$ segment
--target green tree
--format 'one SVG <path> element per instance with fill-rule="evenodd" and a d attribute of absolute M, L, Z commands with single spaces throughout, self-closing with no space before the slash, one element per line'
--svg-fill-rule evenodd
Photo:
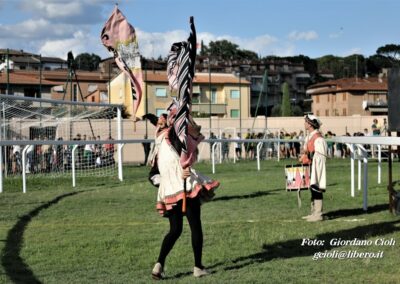
<path fill-rule="evenodd" d="M 99 64 L 101 60 L 100 56 L 96 55 L 97 54 L 82 53 L 75 57 L 75 58 L 74 62 L 77 69 L 80 70 L 93 71 L 98 69 L 99 65 Z"/>
<path fill-rule="evenodd" d="M 281 106 L 280 104 L 276 104 L 276 106 L 275 104 L 271 110 L 271 117 L 277 117 L 281 116 Z"/>
<path fill-rule="evenodd" d="M 394 64 L 398 66 L 400 63 L 400 45 L 392 44 L 388 44 L 384 46 L 378 48 L 376 52 L 377 54 L 383 56 L 387 58 Z"/>
<path fill-rule="evenodd" d="M 282 85 L 282 100 L 281 115 L 285 117 L 287 116 L 291 116 L 292 114 L 290 99 L 289 84 L 286 82 L 285 81 Z"/>
<path fill-rule="evenodd" d="M 218 41 L 211 41 L 208 46 L 208 47 L 202 44 L 200 55 L 206 55 L 210 56 L 219 57 L 226 60 L 229 59 L 234 59 L 238 60 L 242 59 L 257 60 L 259 56 L 255 52 L 248 50 L 243 49 L 239 49 L 238 45 L 226 40 L 222 40 Z"/>
<path fill-rule="evenodd" d="M 366 59 L 366 72 L 372 76 L 376 76 L 381 72 L 382 68 L 388 68 L 392 67 L 392 63 L 389 58 L 388 58 L 384 56 L 375 54 L 371 56 Z"/>
<path fill-rule="evenodd" d="M 304 112 L 302 108 L 298 105 L 294 105 L 296 106 L 293 106 L 292 111 L 292 115 L 295 116 L 303 116 Z"/>

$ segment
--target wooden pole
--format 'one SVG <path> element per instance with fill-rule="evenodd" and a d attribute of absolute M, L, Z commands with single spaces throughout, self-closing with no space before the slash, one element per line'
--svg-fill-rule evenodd
<path fill-rule="evenodd" d="M 186 177 L 183 182 L 184 182 L 183 187 L 183 191 L 182 206 L 182 213 L 186 213 Z"/>

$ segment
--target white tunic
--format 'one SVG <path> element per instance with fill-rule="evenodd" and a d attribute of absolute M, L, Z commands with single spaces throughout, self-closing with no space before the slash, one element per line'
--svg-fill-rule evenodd
<path fill-rule="evenodd" d="M 314 142 L 315 153 L 312 160 L 311 171 L 311 176 L 310 185 L 314 184 L 318 185 L 320 189 L 326 189 L 326 167 L 327 147 L 327 143 L 323 137 L 318 137 Z M 304 144 L 305 149 L 306 149 L 308 141 L 312 138 L 314 134 L 318 132 L 318 130 L 314 130 L 306 136 Z"/>

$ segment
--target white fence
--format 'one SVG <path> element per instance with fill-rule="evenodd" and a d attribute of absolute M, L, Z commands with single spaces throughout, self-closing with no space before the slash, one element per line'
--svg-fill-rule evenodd
<path fill-rule="evenodd" d="M 381 178 L 382 146 L 400 146 L 400 137 L 354 137 L 344 136 L 335 138 L 328 140 L 337 143 L 347 144 L 351 152 L 350 158 L 351 168 L 351 196 L 355 197 L 355 161 L 358 161 L 358 190 L 361 189 L 361 169 L 363 165 L 363 209 L 367 211 L 368 205 L 368 161 L 369 157 L 364 145 L 376 145 L 378 154 L 378 184 L 381 184 Z M 279 162 L 280 156 L 280 146 L 285 143 L 292 142 L 299 142 L 299 140 L 267 139 L 246 139 L 236 140 L 214 139 L 203 141 L 206 143 L 210 143 L 212 154 L 211 160 L 212 172 L 216 173 L 216 150 L 220 144 L 228 142 L 232 143 L 236 142 L 245 143 L 255 143 L 256 147 L 256 168 L 259 172 L 260 168 L 261 150 L 266 145 L 274 145 L 277 150 L 275 159 Z M 2 148 L 8 146 L 18 144 L 23 146 L 22 157 L 22 173 L 23 187 L 22 191 L 26 193 L 26 150 L 29 145 L 40 145 L 46 143 L 53 145 L 72 145 L 75 152 L 79 145 L 85 145 L 92 142 L 88 141 L 26 141 L 20 140 L 18 141 L 0 141 L 0 161 L 3 161 L 2 152 Z M 99 144 L 110 144 L 117 145 L 117 157 L 118 177 L 122 182 L 123 178 L 123 160 L 122 149 L 127 144 L 151 143 L 155 140 L 147 139 L 143 139 L 127 140 L 120 139 L 116 140 L 105 140 L 95 141 Z M 71 166 L 71 174 L 72 186 L 76 187 L 76 172 L 75 174 L 76 162 L 73 158 Z M 3 192 L 4 166 L 0 162 L 0 192 Z M 237 159 L 233 159 L 234 164 Z M 223 162 L 220 159 L 219 163 Z"/>

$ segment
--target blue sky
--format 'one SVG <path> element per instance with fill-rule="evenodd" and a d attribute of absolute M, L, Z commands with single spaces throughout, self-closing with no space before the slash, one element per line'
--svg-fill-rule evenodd
<path fill-rule="evenodd" d="M 189 31 L 188 21 L 190 16 L 194 16 L 199 40 L 206 42 L 226 39 L 239 45 L 240 48 L 252 50 L 262 56 L 270 55 L 287 56 L 302 54 L 314 58 L 330 54 L 340 56 L 346 56 L 357 53 L 366 56 L 374 55 L 377 48 L 386 44 L 400 44 L 400 32 L 399 25 L 400 1 L 396 0 L 210 0 L 122 0 L 118 1 L 96 0 L 0 0 L 0 48 L 22 49 L 29 52 L 40 53 L 44 56 L 56 56 L 65 58 L 68 51 L 72 50 L 76 54 L 86 52 L 99 54 L 103 58 L 110 56 L 101 44 L 99 35 L 104 23 L 110 14 L 116 2 L 130 23 L 136 28 L 141 52 L 146 57 L 166 56 L 172 43 L 186 39 Z"/>

